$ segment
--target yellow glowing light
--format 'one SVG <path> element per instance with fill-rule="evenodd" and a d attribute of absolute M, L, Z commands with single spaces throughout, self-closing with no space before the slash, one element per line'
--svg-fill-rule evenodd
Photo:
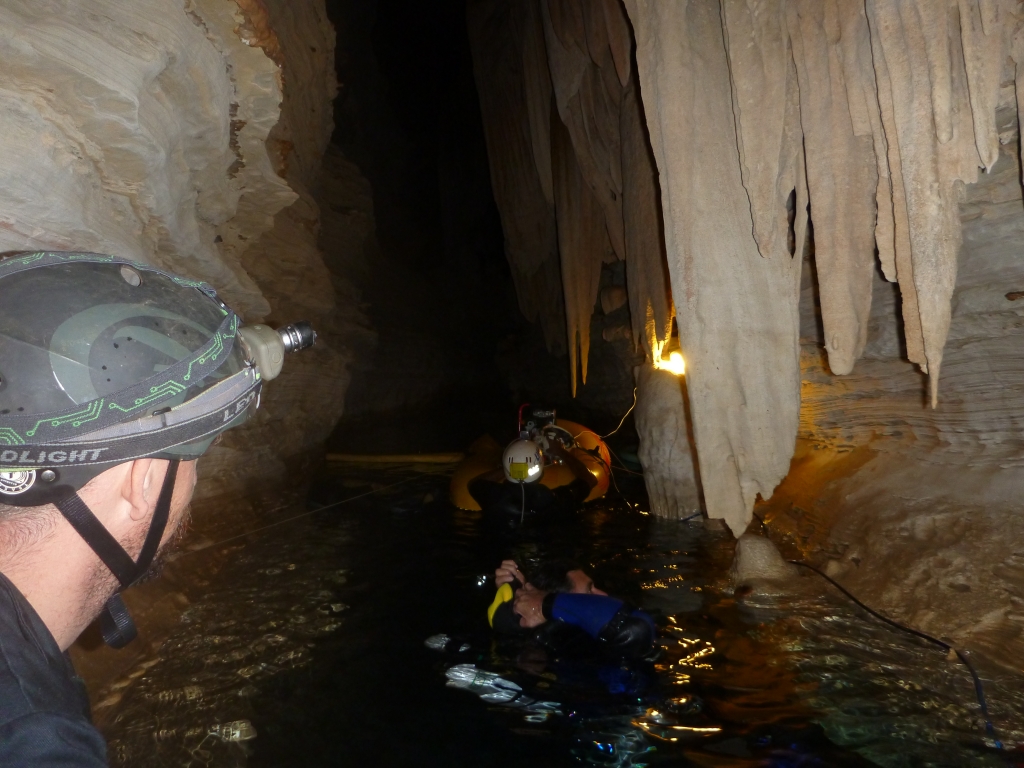
<path fill-rule="evenodd" d="M 685 362 L 680 352 L 672 352 L 667 362 L 662 362 L 663 368 L 676 375 L 685 375 Z"/>
<path fill-rule="evenodd" d="M 685 374 L 686 367 L 684 358 L 679 350 L 672 351 L 666 358 L 662 356 L 662 350 L 664 345 L 658 345 L 653 348 L 653 364 L 656 369 L 665 370 L 675 375 L 681 376 Z"/>

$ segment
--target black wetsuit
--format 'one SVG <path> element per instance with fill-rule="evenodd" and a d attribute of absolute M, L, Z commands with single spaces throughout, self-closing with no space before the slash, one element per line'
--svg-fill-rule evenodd
<path fill-rule="evenodd" d="M 524 505 L 526 515 L 552 516 L 574 512 L 590 493 L 591 487 L 586 481 L 578 478 L 566 485 L 551 489 L 538 482 L 521 484 L 505 481 L 497 482 L 479 477 L 468 483 L 468 491 L 485 512 L 505 514 L 517 516 L 524 513 Z"/>
<path fill-rule="evenodd" d="M 511 601 L 505 602 L 495 610 L 492 626 L 498 633 L 522 636 L 528 635 L 530 639 L 556 654 L 577 657 L 598 655 L 637 659 L 649 656 L 654 650 L 656 629 L 653 621 L 649 615 L 613 597 L 593 594 L 549 593 L 544 600 L 543 609 L 547 621 L 533 630 L 524 630 L 518 626 L 518 617 L 514 614 Z"/>
<path fill-rule="evenodd" d="M 77 676 L 67 655 L 60 651 L 53 637 L 35 611 L 11 582 L 0 573 L 0 766 L 8 768 L 99 768 L 107 766 L 105 741 L 90 721 L 88 699 L 84 684 Z"/>

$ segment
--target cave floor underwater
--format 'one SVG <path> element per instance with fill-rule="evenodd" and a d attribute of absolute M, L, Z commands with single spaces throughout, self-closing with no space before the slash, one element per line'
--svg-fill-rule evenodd
<path fill-rule="evenodd" d="M 515 527 L 449 506 L 445 470 L 405 468 L 333 471 L 316 485 L 307 503 L 280 516 L 294 519 L 222 546 L 216 574 L 202 563 L 217 547 L 197 551 L 184 592 L 190 601 L 167 640 L 107 689 L 116 693 L 96 709 L 114 766 L 523 766 L 594 765 L 617 766 L 993 766 L 1022 764 L 987 741 L 968 671 L 934 648 L 877 622 L 811 575 L 789 594 L 734 593 L 727 579 L 732 539 L 699 521 L 662 521 L 644 513 L 643 482 L 623 476 L 619 485 L 635 507 L 613 494 L 556 527 Z M 494 592 L 486 577 L 509 554 L 528 564 L 546 555 L 572 556 L 590 566 L 598 584 L 659 616 L 662 655 L 652 668 L 625 675 L 633 683 L 608 685 L 607 676 L 532 666 L 496 655 L 485 639 L 484 611 Z M 445 685 L 445 668 L 466 661 L 516 682 L 532 696 L 556 702 L 558 712 L 546 713 L 493 704 Z M 1008 672 L 984 672 L 985 692 L 999 736 L 1007 746 L 1024 740 L 1024 680 Z M 440 631 L 484 638 L 459 658 L 426 649 L 424 639 Z"/>

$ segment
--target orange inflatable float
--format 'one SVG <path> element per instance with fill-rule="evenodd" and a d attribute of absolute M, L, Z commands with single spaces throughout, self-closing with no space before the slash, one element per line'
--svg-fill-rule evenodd
<path fill-rule="evenodd" d="M 467 455 L 457 467 L 450 484 L 450 497 L 453 504 L 463 510 L 478 511 L 482 508 L 468 491 L 469 482 L 480 476 L 494 470 L 501 470 L 504 447 L 488 434 L 473 442 Z M 598 481 L 585 500 L 590 501 L 603 497 L 607 493 L 611 480 L 609 472 L 610 456 L 607 446 L 596 433 L 580 424 L 562 419 L 555 419 L 553 424 L 570 435 L 573 441 L 568 450 L 593 474 Z M 570 484 L 575 478 L 571 469 L 563 464 L 547 463 L 539 483 L 552 489 Z"/>

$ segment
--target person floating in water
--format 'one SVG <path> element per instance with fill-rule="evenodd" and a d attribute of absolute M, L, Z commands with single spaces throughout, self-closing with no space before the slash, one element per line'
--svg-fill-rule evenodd
<path fill-rule="evenodd" d="M 488 611 L 489 624 L 499 635 L 528 636 L 554 652 L 566 652 L 579 647 L 583 637 L 596 642 L 599 652 L 620 657 L 636 659 L 648 657 L 653 653 L 656 629 L 652 618 L 647 614 L 597 588 L 590 576 L 575 563 L 560 560 L 546 563 L 536 570 L 532 581 L 528 581 L 514 561 L 505 559 L 495 572 L 496 595 Z"/>
<path fill-rule="evenodd" d="M 459 663 L 446 670 L 447 686 L 473 691 L 486 701 L 544 714 L 563 710 L 566 700 L 592 710 L 603 702 L 617 708 L 625 694 L 633 704 L 647 696 L 655 680 L 653 661 L 657 653 L 655 624 L 649 615 L 598 589 L 590 576 L 575 563 L 563 560 L 545 562 L 534 570 L 532 580 L 527 580 L 515 561 L 505 559 L 494 573 L 497 593 L 486 615 L 499 642 L 491 649 L 515 664 L 513 670 L 496 671 L 478 667 L 475 663 Z M 478 644 L 444 634 L 427 638 L 426 647 L 463 658 L 475 656 L 483 660 Z"/>
<path fill-rule="evenodd" d="M 467 490 L 485 512 L 499 512 L 523 518 L 527 515 L 541 515 L 545 517 L 574 512 L 597 484 L 597 478 L 566 446 L 573 439 L 566 431 L 550 425 L 546 435 L 540 434 L 534 439 L 525 431 L 505 449 L 502 459 L 502 468 L 488 472 L 470 481 Z M 562 464 L 573 473 L 573 481 L 556 488 L 549 488 L 539 482 L 544 474 L 545 466 L 553 463 Z M 542 448 L 541 442 L 546 443 L 546 449 Z"/>

